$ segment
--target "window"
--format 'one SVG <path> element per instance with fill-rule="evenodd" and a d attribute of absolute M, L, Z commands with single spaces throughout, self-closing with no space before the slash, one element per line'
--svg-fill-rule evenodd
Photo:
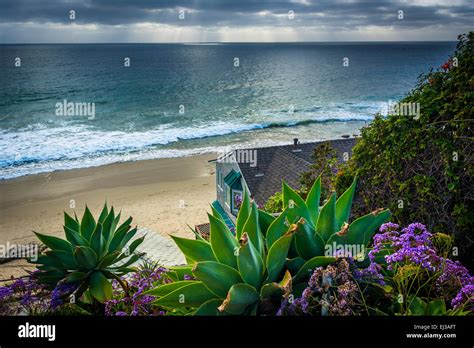
<path fill-rule="evenodd" d="M 232 190 L 232 210 L 233 214 L 237 214 L 239 209 L 242 202 L 242 196 L 243 192 L 239 190 Z"/>

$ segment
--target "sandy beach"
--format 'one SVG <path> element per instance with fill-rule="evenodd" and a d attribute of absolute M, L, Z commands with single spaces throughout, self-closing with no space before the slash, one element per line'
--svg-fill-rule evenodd
<path fill-rule="evenodd" d="M 63 211 L 81 216 L 86 203 L 96 217 L 99 213 L 105 200 L 117 210 L 121 210 L 124 218 L 132 216 L 136 225 L 148 228 L 163 235 L 174 235 L 192 237 L 192 233 L 187 226 L 207 222 L 206 212 L 210 210 L 209 205 L 215 198 L 215 165 L 207 162 L 217 156 L 211 154 L 190 157 L 151 160 L 113 164 L 97 167 L 32 175 L 9 180 L 0 181 L 0 243 L 22 244 L 36 240 L 32 230 L 42 233 L 63 236 Z M 21 260 L 0 265 L 0 279 L 18 273 L 17 267 L 25 264 Z M 71 204 L 75 205 L 75 209 L 70 208 Z"/>

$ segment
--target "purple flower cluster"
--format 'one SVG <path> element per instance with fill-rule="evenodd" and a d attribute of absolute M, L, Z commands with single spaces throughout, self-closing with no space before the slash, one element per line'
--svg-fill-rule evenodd
<path fill-rule="evenodd" d="M 417 223 L 413 223 L 399 232 L 399 225 L 392 223 L 386 223 L 380 227 L 380 233 L 374 236 L 374 247 L 369 253 L 370 266 L 360 272 L 360 275 L 371 275 L 383 281 L 383 276 L 381 273 L 382 267 L 376 260 L 377 254 L 384 250 L 389 250 L 391 253 L 384 257 L 388 270 L 395 270 L 396 266 L 408 264 L 414 264 L 427 271 L 436 278 L 436 287 L 438 294 L 446 299 L 452 298 L 451 305 L 456 309 L 462 301 L 463 298 L 466 303 L 469 294 L 471 294 L 470 302 L 474 301 L 472 297 L 472 288 L 474 285 L 474 278 L 469 274 L 468 270 L 457 261 L 453 261 L 438 255 L 437 251 L 432 242 L 432 235 L 423 224 Z"/>
<path fill-rule="evenodd" d="M 49 292 L 45 286 L 39 283 L 32 272 L 31 276 L 16 279 L 14 282 L 8 285 L 0 287 L 0 314 L 7 315 L 30 314 L 30 313 L 45 312 L 49 310 Z"/>
<path fill-rule="evenodd" d="M 67 295 L 68 296 L 74 292 L 77 288 L 79 284 L 73 283 L 65 283 L 61 284 L 57 284 L 56 286 L 51 293 L 51 299 L 50 306 L 53 310 L 57 308 L 61 305 L 64 304 L 64 299 Z"/>
<path fill-rule="evenodd" d="M 143 295 L 143 293 L 159 284 L 164 284 L 170 281 L 164 275 L 168 270 L 161 267 L 154 267 L 150 268 L 146 267 L 139 270 L 131 276 L 128 283 L 129 293 L 124 293 L 123 289 L 117 281 L 113 281 L 114 299 L 110 300 L 105 303 L 105 315 L 112 316 L 123 316 L 154 315 L 165 315 L 164 311 L 152 305 L 155 296 Z"/>
<path fill-rule="evenodd" d="M 308 283 L 308 287 L 304 289 L 301 297 L 292 301 L 288 298 L 284 299 L 280 308 L 277 313 L 278 316 L 287 315 L 312 315 L 316 314 L 327 315 L 350 315 L 357 314 L 357 304 L 359 301 L 359 290 L 357 285 L 354 280 L 350 264 L 346 259 L 340 258 L 336 264 L 325 267 L 319 267 L 315 269 Z"/>

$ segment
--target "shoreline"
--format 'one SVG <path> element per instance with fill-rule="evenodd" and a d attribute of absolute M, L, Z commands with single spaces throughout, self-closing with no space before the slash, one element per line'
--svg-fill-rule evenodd
<path fill-rule="evenodd" d="M 37 240 L 31 230 L 62 237 L 63 211 L 81 216 L 86 203 L 94 216 L 98 216 L 104 202 L 118 210 L 122 210 L 122 221 L 131 215 L 134 219 L 133 224 L 153 230 L 163 235 L 173 234 L 189 237 L 193 235 L 186 224 L 193 226 L 207 221 L 207 207 L 215 198 L 215 166 L 207 161 L 216 157 L 214 153 L 193 156 L 133 161 L 109 164 L 93 167 L 65 170 L 23 176 L 0 181 L 0 243 L 25 243 Z"/>

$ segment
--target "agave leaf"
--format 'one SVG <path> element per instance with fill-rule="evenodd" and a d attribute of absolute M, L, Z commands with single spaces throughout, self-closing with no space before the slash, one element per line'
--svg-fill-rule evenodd
<path fill-rule="evenodd" d="M 221 315 L 221 314 L 218 309 L 222 301 L 221 299 L 212 299 L 203 303 L 193 314 L 195 316 L 214 316 Z"/>
<path fill-rule="evenodd" d="M 286 219 L 288 212 L 288 208 L 287 208 L 275 219 L 269 227 L 267 233 L 266 237 L 266 241 L 267 249 L 271 249 L 270 248 L 276 240 L 280 238 L 288 229 L 287 221 Z"/>
<path fill-rule="evenodd" d="M 166 273 L 166 277 L 167 275 L 171 280 L 176 281 L 180 281 L 184 280 L 184 276 L 187 275 L 192 275 L 192 270 L 193 266 L 173 266 L 169 268 L 169 272 Z"/>
<path fill-rule="evenodd" d="M 321 210 L 319 216 L 316 229 L 317 233 L 321 236 L 324 241 L 328 240 L 332 234 L 336 233 L 338 230 L 336 222 L 336 212 L 335 214 L 336 206 L 336 194 L 337 193 L 333 192 L 328 200 Z"/>
<path fill-rule="evenodd" d="M 312 186 L 308 194 L 305 202 L 307 206 L 312 220 L 312 224 L 315 225 L 318 220 L 319 215 L 319 211 L 321 191 L 321 175 L 319 175 L 319 176 L 315 181 Z"/>
<path fill-rule="evenodd" d="M 115 233 L 108 247 L 108 252 L 110 252 L 117 251 L 122 249 L 121 246 L 124 239 L 126 235 L 130 228 L 130 225 L 126 225 L 121 227 L 115 232 Z"/>
<path fill-rule="evenodd" d="M 298 219 L 302 217 L 311 222 L 312 221 L 310 213 L 307 206 L 305 202 L 299 195 L 299 194 L 290 187 L 283 181 L 282 185 L 283 187 L 282 191 L 283 193 L 283 209 L 289 208 L 287 216 L 291 223 L 293 223 Z M 292 204 L 289 202 L 292 201 Z"/>
<path fill-rule="evenodd" d="M 141 237 L 134 240 L 130 245 L 128 249 L 128 252 L 130 255 L 135 252 L 135 251 L 139 245 L 141 245 L 144 240 L 146 236 L 145 235 Z"/>
<path fill-rule="evenodd" d="M 105 203 L 101 212 L 98 219 L 98 223 L 99 223 L 103 224 L 105 220 L 108 215 L 108 212 L 107 203 Z"/>
<path fill-rule="evenodd" d="M 251 206 L 250 214 L 244 226 L 242 233 L 245 232 L 247 233 L 249 238 L 252 242 L 256 249 L 262 254 L 263 254 L 264 247 L 263 242 L 264 244 L 263 236 L 261 232 L 259 223 L 258 218 L 258 210 L 257 206 L 254 201 Z"/>
<path fill-rule="evenodd" d="M 71 244 L 73 246 L 89 246 L 89 241 L 82 237 L 82 235 L 78 232 L 72 229 L 66 225 L 63 226 L 66 238 Z"/>
<path fill-rule="evenodd" d="M 98 267 L 100 269 L 108 267 L 116 262 L 116 260 L 120 254 L 120 252 L 119 251 L 115 251 L 104 256 L 100 261 Z"/>
<path fill-rule="evenodd" d="M 134 237 L 137 232 L 137 228 L 135 226 L 135 228 L 129 231 L 124 237 L 120 243 L 119 248 L 122 249 L 127 245 L 130 240 Z"/>
<path fill-rule="evenodd" d="M 127 232 L 130 229 L 131 225 L 131 223 L 133 219 L 134 218 L 130 217 L 122 223 L 116 230 L 114 234 L 114 236 L 118 233 L 125 229 Z"/>
<path fill-rule="evenodd" d="M 89 273 L 82 272 L 78 271 L 74 271 L 76 272 L 69 273 L 66 278 L 66 282 L 69 283 L 73 283 L 77 282 L 82 281 L 87 277 L 88 277 Z"/>
<path fill-rule="evenodd" d="M 90 287 L 89 289 L 91 294 L 95 299 L 101 303 L 103 303 L 107 300 L 110 300 L 112 297 L 112 286 L 109 280 L 104 276 L 102 272 L 98 271 L 94 271 L 91 275 L 90 280 Z"/>
<path fill-rule="evenodd" d="M 274 282 L 266 284 L 261 288 L 260 294 L 260 298 L 263 299 L 270 298 L 274 297 L 279 298 L 290 294 L 292 290 L 292 278 L 290 272 L 287 270 L 281 282 L 278 283 Z"/>
<path fill-rule="evenodd" d="M 286 263 L 286 267 L 291 273 L 296 274 L 297 272 L 306 261 L 301 257 L 297 257 L 290 259 L 288 259 Z"/>
<path fill-rule="evenodd" d="M 117 265 L 119 266 L 108 267 L 109 270 L 119 270 L 127 267 L 133 264 L 141 258 L 141 255 L 133 254 L 132 254 L 128 260 L 123 264 Z M 116 261 L 116 262 L 119 261 L 119 257 Z"/>
<path fill-rule="evenodd" d="M 290 246 L 295 232 L 297 227 L 296 225 L 291 225 L 288 231 L 274 243 L 269 250 L 267 256 L 266 261 L 268 276 L 266 282 L 272 282 L 276 280 L 282 269 L 285 264 Z"/>
<path fill-rule="evenodd" d="M 67 241 L 53 236 L 45 235 L 40 233 L 34 232 L 35 234 L 42 243 L 52 250 L 61 250 L 70 253 L 72 252 L 72 245 Z"/>
<path fill-rule="evenodd" d="M 203 282 L 206 287 L 218 297 L 224 298 L 232 285 L 243 281 L 239 273 L 236 269 L 221 263 L 213 261 L 198 262 L 192 271 L 196 278 Z"/>
<path fill-rule="evenodd" d="M 305 259 L 309 259 L 315 256 L 324 255 L 324 242 L 320 236 L 316 234 L 314 228 L 302 218 L 297 224 L 298 227 L 295 236 L 295 243 L 298 255 Z"/>
<path fill-rule="evenodd" d="M 175 290 L 159 298 L 152 303 L 159 306 L 175 308 L 182 307 L 199 307 L 205 302 L 212 299 L 216 298 L 216 295 L 211 292 L 203 283 L 198 281 Z"/>
<path fill-rule="evenodd" d="M 248 192 L 245 188 L 244 191 L 243 200 L 240 207 L 236 221 L 236 239 L 240 239 L 243 232 L 243 229 L 249 217 L 251 208 L 250 199 Z"/>
<path fill-rule="evenodd" d="M 357 177 L 355 177 L 350 187 L 337 199 L 336 204 L 336 223 L 337 229 L 340 229 L 344 223 L 348 221 L 350 214 L 354 195 L 357 181 Z"/>
<path fill-rule="evenodd" d="M 214 254 L 216 259 L 220 262 L 224 264 L 232 267 L 237 268 L 236 250 L 238 249 L 239 245 L 238 243 L 224 222 L 213 216 L 208 214 L 210 225 L 210 243 Z"/>
<path fill-rule="evenodd" d="M 97 254 L 98 258 L 102 257 L 105 245 L 105 242 L 102 234 L 103 230 L 102 226 L 99 222 L 96 226 L 95 230 L 92 235 L 89 242 L 90 246 L 95 252 Z"/>
<path fill-rule="evenodd" d="M 96 223 L 93 216 L 87 206 L 86 205 L 85 211 L 80 224 L 81 234 L 86 240 L 90 240 L 90 238 L 95 229 L 96 225 Z"/>
<path fill-rule="evenodd" d="M 225 224 L 224 218 L 222 216 L 212 204 L 209 206 L 211 206 L 212 216 L 221 221 Z"/>
<path fill-rule="evenodd" d="M 185 256 L 195 262 L 206 261 L 216 261 L 215 257 L 210 244 L 199 240 L 194 240 L 182 238 L 174 236 L 170 236 L 174 241 L 178 247 L 183 253 Z"/>
<path fill-rule="evenodd" d="M 87 270 L 95 268 L 98 262 L 98 258 L 97 255 L 94 250 L 89 247 L 85 246 L 76 246 L 73 253 L 74 259 L 80 271 L 81 270 Z"/>
<path fill-rule="evenodd" d="M 40 282 L 44 284 L 55 285 L 60 281 L 67 275 L 67 271 L 52 270 L 51 271 L 41 272 L 40 272 L 35 275 L 39 280 Z"/>
<path fill-rule="evenodd" d="M 293 282 L 298 282 L 311 275 L 315 268 L 319 267 L 323 267 L 335 262 L 336 258 L 332 257 L 322 256 L 317 256 L 309 260 L 304 264 L 293 278 Z"/>
<path fill-rule="evenodd" d="M 80 233 L 80 227 L 79 223 L 65 212 L 64 213 L 64 225 L 76 232 Z"/>
<path fill-rule="evenodd" d="M 261 285 L 265 268 L 264 263 L 262 257 L 258 251 L 253 245 L 252 241 L 248 237 L 247 233 L 245 231 L 240 242 L 240 246 L 237 258 L 238 264 L 238 269 L 242 278 L 245 283 L 249 284 L 258 289 Z M 228 288 L 226 292 L 227 294 Z"/>
<path fill-rule="evenodd" d="M 48 251 L 47 253 L 46 251 L 46 255 L 39 255 L 35 262 L 28 258 L 28 262 L 31 263 L 43 265 L 55 268 L 63 268 L 63 264 L 60 258 L 59 258 L 50 252 L 52 251 Z"/>
<path fill-rule="evenodd" d="M 176 290 L 189 285 L 198 283 L 200 282 L 196 281 L 185 280 L 183 281 L 177 281 L 163 285 L 160 285 L 143 293 L 145 295 L 150 295 L 154 296 L 159 297 L 165 296 Z"/>
<path fill-rule="evenodd" d="M 51 256 L 55 258 L 55 259 L 59 259 L 63 265 L 60 269 L 68 269 L 70 270 L 78 268 L 72 254 L 68 252 L 66 252 L 62 250 L 51 250 L 46 253 L 46 254 L 49 258 Z"/>
<path fill-rule="evenodd" d="M 254 287 L 250 285 L 243 283 L 234 284 L 229 291 L 226 298 L 218 308 L 219 311 L 237 315 L 241 314 L 251 305 L 255 303 L 258 299 L 259 295 Z"/>
<path fill-rule="evenodd" d="M 352 222 L 349 226 L 347 233 L 340 235 L 340 233 L 332 235 L 326 244 L 330 244 L 334 243 L 343 245 L 358 245 L 366 247 L 369 243 L 379 227 L 390 218 L 390 213 L 389 209 L 378 212 L 370 213 L 359 218 Z"/>
<path fill-rule="evenodd" d="M 265 237 L 267 233 L 269 227 L 275 219 L 275 217 L 268 213 L 264 211 L 259 209 L 258 212 L 258 218 L 261 232 Z"/>
<path fill-rule="evenodd" d="M 102 223 L 101 222 L 103 229 L 103 237 L 106 244 L 108 244 L 111 239 L 113 235 L 113 229 L 112 231 L 113 226 L 112 226 L 115 220 L 114 208 L 112 206 L 111 209 L 109 213 Z"/>
<path fill-rule="evenodd" d="M 198 232 L 188 224 L 187 223 L 187 227 L 192 231 L 195 236 L 195 239 L 198 240 L 204 241 L 207 242 L 206 239 L 203 238 L 199 232 Z"/>

